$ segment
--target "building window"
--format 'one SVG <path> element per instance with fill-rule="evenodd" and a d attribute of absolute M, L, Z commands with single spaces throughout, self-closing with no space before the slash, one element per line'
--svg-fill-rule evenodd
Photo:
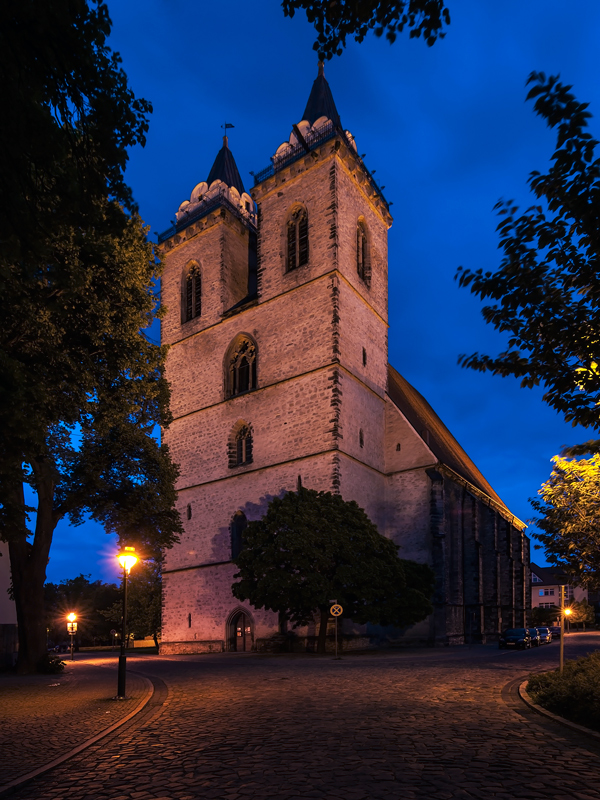
<path fill-rule="evenodd" d="M 359 432 L 359 443 L 361 448 L 365 447 L 364 446 L 364 434 L 362 429 L 360 429 Z"/>
<path fill-rule="evenodd" d="M 228 351 L 226 359 L 226 393 L 227 397 L 235 396 L 257 388 L 257 345 L 249 336 L 241 335 L 234 340 Z"/>
<path fill-rule="evenodd" d="M 543 581 L 536 575 L 532 573 L 531 576 L 532 583 L 542 583 Z"/>
<path fill-rule="evenodd" d="M 301 206 L 292 212 L 287 223 L 287 262 L 286 267 L 288 272 L 289 271 L 307 264 L 309 257 L 308 226 L 308 219 L 306 209 Z"/>
<path fill-rule="evenodd" d="M 247 519 L 244 513 L 238 510 L 232 518 L 231 527 L 231 552 L 232 560 L 237 559 L 243 548 L 243 535 L 247 525 Z"/>
<path fill-rule="evenodd" d="M 188 613 L 188 628 L 191 628 L 192 618 L 192 617 L 191 613 Z"/>
<path fill-rule="evenodd" d="M 554 596 L 555 592 L 554 589 L 544 589 L 543 592 L 544 596 Z M 540 592 L 542 591 L 541 589 Z"/>
<path fill-rule="evenodd" d="M 192 507 L 190 503 L 189 505 L 188 503 L 186 512 L 187 516 L 187 518 L 189 521 L 192 517 Z"/>
<path fill-rule="evenodd" d="M 362 351 L 362 356 L 363 366 L 366 367 L 367 363 L 367 353 L 365 348 L 363 346 Z"/>
<path fill-rule="evenodd" d="M 371 272 L 370 263 L 369 244 L 366 226 L 363 220 L 359 220 L 356 233 L 356 256 L 357 272 L 360 278 L 370 287 Z"/>
<path fill-rule="evenodd" d="M 250 426 L 240 420 L 234 427 L 230 435 L 228 447 L 229 461 L 229 468 L 233 468 L 246 465 L 252 463 L 253 457 L 253 445 L 252 432 Z"/>
<path fill-rule="evenodd" d="M 396 450 L 397 452 L 401 451 L 401 443 L 397 443 L 396 446 Z"/>
<path fill-rule="evenodd" d="M 198 264 L 192 264 L 187 271 L 183 286 L 183 307 L 182 312 L 183 322 L 189 321 L 201 315 L 201 300 L 202 296 L 201 287 L 201 276 Z"/>

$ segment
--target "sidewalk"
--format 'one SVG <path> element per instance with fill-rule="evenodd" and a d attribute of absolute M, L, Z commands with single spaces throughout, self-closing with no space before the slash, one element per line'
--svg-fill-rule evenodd
<path fill-rule="evenodd" d="M 152 690 L 145 679 L 129 671 L 127 675 L 127 700 L 118 702 L 113 699 L 117 690 L 117 659 L 106 660 L 102 666 L 80 656 L 74 662 L 68 661 L 63 673 L 56 675 L 17 676 L 0 674 L 0 750 L 2 757 L 0 764 L 0 789 L 15 780 L 67 754 L 90 739 L 126 717 L 151 695 Z"/>

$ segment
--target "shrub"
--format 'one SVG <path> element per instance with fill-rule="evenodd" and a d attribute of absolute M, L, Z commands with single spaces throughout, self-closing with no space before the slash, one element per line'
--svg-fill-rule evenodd
<path fill-rule="evenodd" d="M 565 662 L 563 675 L 556 671 L 548 672 L 531 675 L 527 686 L 527 690 L 535 702 L 548 710 L 569 720 L 600 732 L 600 653 L 594 653 L 583 658 Z"/>
<path fill-rule="evenodd" d="M 63 671 L 65 667 L 65 662 L 60 659 L 60 657 L 48 654 L 46 654 L 38 661 L 37 668 L 37 672 L 44 674 L 56 674 Z"/>

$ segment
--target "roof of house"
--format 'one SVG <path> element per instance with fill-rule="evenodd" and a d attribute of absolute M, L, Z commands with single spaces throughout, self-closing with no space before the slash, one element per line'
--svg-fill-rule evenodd
<path fill-rule="evenodd" d="M 424 440 L 438 461 L 444 464 L 507 510 L 506 506 L 433 409 L 421 394 L 388 363 L 388 395 L 415 430 Z"/>
<path fill-rule="evenodd" d="M 541 584 L 539 582 L 535 582 L 536 587 L 537 586 L 544 584 L 549 585 L 564 585 L 572 583 L 572 580 L 560 568 L 554 567 L 541 567 L 532 562 L 530 563 L 531 581 L 533 585 L 533 575 L 537 576 L 541 581 Z"/>
<path fill-rule="evenodd" d="M 235 187 L 240 194 L 244 193 L 245 191 L 235 160 L 228 146 L 228 136 L 223 136 L 223 146 L 216 157 L 206 182 L 210 186 L 216 180 L 220 180 L 229 187 Z"/>
<path fill-rule="evenodd" d="M 319 68 L 318 75 L 313 84 L 305 110 L 302 119 L 307 121 L 312 125 L 321 117 L 325 117 L 331 120 L 336 126 L 341 127 L 341 121 L 328 83 L 324 75 L 324 67 L 323 62 L 319 62 Z"/>

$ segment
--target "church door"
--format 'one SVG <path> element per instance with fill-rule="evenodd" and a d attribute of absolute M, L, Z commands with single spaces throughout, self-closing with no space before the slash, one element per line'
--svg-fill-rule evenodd
<path fill-rule="evenodd" d="M 252 650 L 252 625 L 251 620 L 245 613 L 241 612 L 232 619 L 233 637 L 233 649 L 237 652 L 243 652 Z"/>

